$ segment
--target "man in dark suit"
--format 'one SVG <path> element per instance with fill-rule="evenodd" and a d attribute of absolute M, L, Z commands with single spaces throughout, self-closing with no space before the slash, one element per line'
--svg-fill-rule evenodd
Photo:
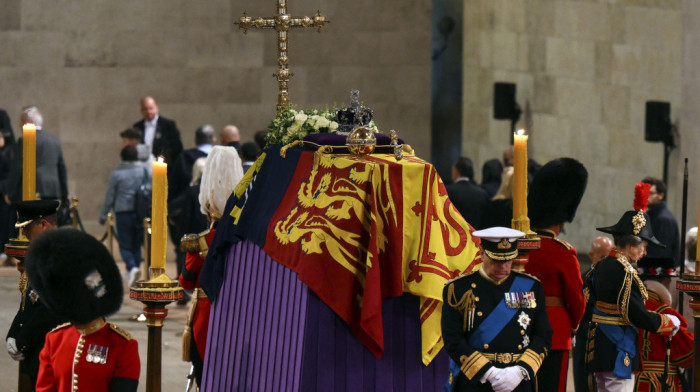
<path fill-rule="evenodd" d="M 30 106 L 23 109 L 21 116 L 21 125 L 30 123 L 36 125 L 36 191 L 42 199 L 62 200 L 67 203 L 68 192 L 66 167 L 60 142 L 56 137 L 42 130 L 43 118 L 36 106 Z M 8 176 L 7 191 L 5 199 L 8 204 L 22 200 L 22 157 L 23 139 L 21 136 L 10 151 L 10 172 Z"/>
<path fill-rule="evenodd" d="M 178 224 L 181 220 L 182 213 L 186 199 L 186 192 L 190 186 L 192 179 L 193 166 L 196 160 L 200 158 L 207 157 L 216 141 L 215 132 L 214 128 L 210 125 L 206 124 L 197 128 L 195 132 L 195 141 L 196 147 L 189 149 L 183 151 L 168 171 L 169 232 L 172 241 L 175 246 L 177 269 L 178 276 L 180 274 L 185 262 L 185 253 L 180 248 L 180 240 L 183 235 L 189 233 L 182 231 Z M 187 302 L 184 298 L 180 303 Z"/>
<path fill-rule="evenodd" d="M 9 204 L 5 202 L 4 196 L 6 192 L 7 178 L 9 174 L 10 166 L 10 162 L 8 156 L 11 148 L 15 141 L 10 119 L 6 111 L 0 108 L 0 244 L 6 244 L 10 238 L 11 228 L 10 222 L 14 220 L 13 217 L 14 213 Z M 0 265 L 6 264 L 8 257 L 0 249 Z"/>
<path fill-rule="evenodd" d="M 13 144 L 15 140 L 13 131 L 10 119 L 6 111 L 0 108 L 0 131 L 4 140 L 4 145 L 9 145 Z M 0 151 L 2 148 L 0 145 Z"/>
<path fill-rule="evenodd" d="M 241 147 L 240 152 L 240 156 L 242 160 L 243 170 L 244 173 L 253 165 L 260 154 L 257 144 L 253 142 L 245 142 Z"/>
<path fill-rule="evenodd" d="M 446 186 L 448 196 L 459 212 L 471 226 L 478 230 L 484 228 L 485 224 L 485 218 L 490 207 L 490 199 L 486 191 L 474 182 L 474 170 L 472 160 L 462 156 L 455 164 L 452 171 L 453 183 Z"/>
<path fill-rule="evenodd" d="M 197 128 L 195 132 L 195 147 L 183 151 L 175 162 L 169 168 L 169 191 L 168 198 L 171 200 L 177 197 L 190 186 L 193 166 L 196 160 L 203 157 L 207 157 L 216 142 L 215 131 L 211 125 L 206 124 Z"/>
<path fill-rule="evenodd" d="M 166 163 L 173 164 L 183 150 L 183 145 L 180 137 L 180 133 L 175 122 L 159 115 L 159 109 L 154 97 L 146 96 L 141 101 L 141 112 L 144 118 L 136 123 L 132 126 L 142 131 L 143 135 L 142 143 L 148 146 L 152 154 L 156 157 L 163 156 Z"/>
<path fill-rule="evenodd" d="M 651 220 L 652 228 L 659 241 L 665 244 L 667 248 L 653 247 L 648 248 L 646 255 L 638 262 L 638 268 L 645 275 L 654 276 L 658 275 L 660 280 L 667 289 L 671 290 L 671 277 L 676 275 L 676 270 L 680 265 L 681 261 L 679 257 L 681 236 L 678 223 L 672 212 L 666 205 L 666 184 L 660 179 L 653 177 L 645 177 L 642 182 L 650 185 L 650 191 L 648 199 L 648 214 Z"/>

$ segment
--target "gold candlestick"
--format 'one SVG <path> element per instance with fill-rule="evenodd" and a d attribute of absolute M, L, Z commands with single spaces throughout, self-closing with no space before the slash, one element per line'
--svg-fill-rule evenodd
<path fill-rule="evenodd" d="M 168 312 L 166 306 L 170 303 L 182 298 L 184 294 L 183 290 L 176 281 L 171 280 L 165 273 L 165 268 L 150 268 L 150 276 L 155 277 L 148 281 L 137 281 L 135 286 L 130 289 L 130 298 L 144 304 L 143 314 L 146 318 L 148 329 L 147 364 L 146 385 L 146 392 L 161 392 L 161 381 L 162 327 Z"/>

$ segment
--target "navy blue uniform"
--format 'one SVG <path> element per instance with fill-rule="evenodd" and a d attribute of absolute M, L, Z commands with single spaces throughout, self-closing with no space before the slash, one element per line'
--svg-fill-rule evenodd
<path fill-rule="evenodd" d="M 540 281 L 526 274 L 513 272 L 504 281 L 497 283 L 480 271 L 457 278 L 446 285 L 443 292 L 442 331 L 445 348 L 452 359 L 462 369 L 454 381 L 456 391 L 492 391 L 490 383 L 481 384 L 480 379 L 492 366 L 503 368 L 516 365 L 526 369 L 530 381 L 524 381 L 514 390 L 519 391 L 536 391 L 536 374 L 551 345 L 552 331 L 546 311 L 544 291 Z"/>

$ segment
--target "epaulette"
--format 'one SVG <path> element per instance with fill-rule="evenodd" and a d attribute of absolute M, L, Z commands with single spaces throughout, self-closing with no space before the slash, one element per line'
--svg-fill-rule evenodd
<path fill-rule="evenodd" d="M 533 279 L 539 282 L 541 282 L 537 277 L 524 272 L 515 271 L 511 271 L 513 272 Z"/>
<path fill-rule="evenodd" d="M 112 323 L 109 323 L 110 327 L 110 329 L 127 340 L 132 340 L 135 338 L 129 332 L 123 329 L 117 325 Z"/>
<path fill-rule="evenodd" d="M 572 245 L 565 241 L 558 238 L 554 238 L 555 242 L 559 243 L 564 246 L 567 250 L 570 250 L 574 248 Z"/>
<path fill-rule="evenodd" d="M 451 283 L 462 278 L 469 276 L 477 272 L 476 270 L 472 270 L 472 271 L 464 273 L 458 276 L 447 281 L 445 284 L 446 285 Z"/>
<path fill-rule="evenodd" d="M 58 330 L 66 328 L 72 325 L 70 322 L 68 322 L 57 326 L 50 331 L 51 332 L 58 331 Z"/>
<path fill-rule="evenodd" d="M 548 238 L 562 245 L 568 250 L 574 249 L 573 248 L 573 246 L 567 242 L 558 238 L 558 237 L 553 231 L 549 230 L 536 230 L 536 232 L 538 236 Z"/>
<path fill-rule="evenodd" d="M 188 253 L 196 253 L 209 250 L 207 245 L 206 236 L 210 233 L 210 229 L 208 229 L 198 234 L 188 234 L 184 235 L 181 239 L 180 246 L 182 251 Z"/>

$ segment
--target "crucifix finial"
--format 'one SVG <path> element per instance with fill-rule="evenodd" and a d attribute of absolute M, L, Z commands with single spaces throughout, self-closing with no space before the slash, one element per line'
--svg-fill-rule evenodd
<path fill-rule="evenodd" d="M 288 68 L 288 46 L 287 48 L 288 37 L 287 32 L 294 27 L 313 27 L 319 31 L 329 22 L 325 18 L 319 11 L 312 17 L 307 16 L 299 17 L 292 16 L 287 13 L 287 8 L 286 0 L 277 0 L 277 14 L 271 17 L 251 17 L 244 13 L 235 24 L 246 33 L 248 29 L 257 28 L 273 28 L 277 31 L 278 39 L 278 70 L 273 76 L 277 78 L 279 88 L 277 110 L 279 112 L 289 107 L 290 102 L 288 88 L 290 77 L 293 75 Z"/>

